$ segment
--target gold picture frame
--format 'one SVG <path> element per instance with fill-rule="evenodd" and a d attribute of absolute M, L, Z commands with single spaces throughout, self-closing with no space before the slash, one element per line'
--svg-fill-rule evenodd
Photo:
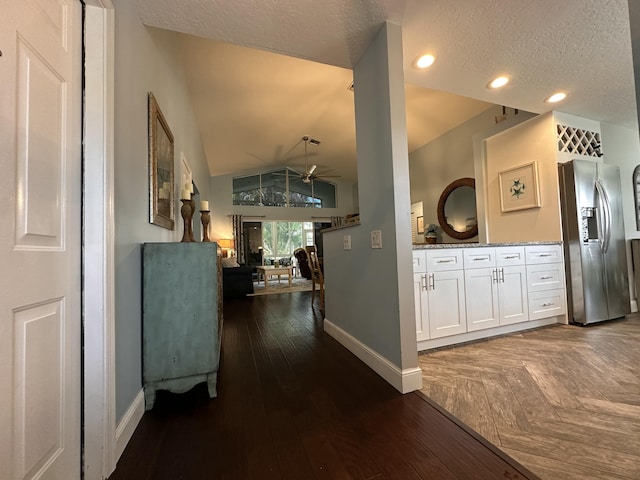
<path fill-rule="evenodd" d="M 149 167 L 150 223 L 173 231 L 175 225 L 174 190 L 174 137 L 162 112 L 153 94 L 149 91 L 148 95 L 149 151 Z"/>
<path fill-rule="evenodd" d="M 417 219 L 417 233 L 420 234 L 424 234 L 424 217 L 422 216 L 418 216 Z"/>
<path fill-rule="evenodd" d="M 501 210 L 503 212 L 507 212 L 540 207 L 541 205 L 539 190 L 537 162 L 534 161 L 499 172 L 499 187 Z"/>

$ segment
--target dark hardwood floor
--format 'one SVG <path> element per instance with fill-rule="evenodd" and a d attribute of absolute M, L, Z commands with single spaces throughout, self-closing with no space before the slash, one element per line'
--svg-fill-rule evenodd
<path fill-rule="evenodd" d="M 182 396 L 160 392 L 154 410 L 146 413 L 109 480 L 136 479 L 404 479 L 534 479 L 535 475 L 464 427 L 458 424 L 420 392 L 401 395 L 323 331 L 320 311 L 310 309 L 310 291 L 290 294 L 262 296 L 226 302 L 223 344 L 218 398 L 208 400 L 205 388 L 197 387 Z"/>

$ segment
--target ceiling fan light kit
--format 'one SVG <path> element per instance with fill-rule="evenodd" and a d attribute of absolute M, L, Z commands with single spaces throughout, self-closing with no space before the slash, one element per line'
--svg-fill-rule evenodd
<path fill-rule="evenodd" d="M 311 167 L 308 166 L 307 149 L 307 144 L 310 143 L 315 146 L 319 146 L 320 142 L 319 140 L 312 138 L 307 135 L 303 135 L 302 139 L 305 148 L 304 152 L 305 166 L 304 173 L 299 173 L 301 181 L 306 184 L 312 183 L 315 179 L 321 178 L 338 177 L 335 176 L 318 175 L 314 173 L 317 168 L 316 164 L 311 165 Z"/>

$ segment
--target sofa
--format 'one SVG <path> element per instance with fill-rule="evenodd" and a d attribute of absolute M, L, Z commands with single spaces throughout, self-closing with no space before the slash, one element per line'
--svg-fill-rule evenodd
<path fill-rule="evenodd" d="M 244 297 L 248 294 L 254 293 L 253 284 L 253 273 L 254 267 L 249 266 L 239 265 L 235 261 L 225 261 L 228 259 L 223 259 L 222 265 L 223 289 L 223 298 L 227 299 L 234 298 L 240 298 Z"/>

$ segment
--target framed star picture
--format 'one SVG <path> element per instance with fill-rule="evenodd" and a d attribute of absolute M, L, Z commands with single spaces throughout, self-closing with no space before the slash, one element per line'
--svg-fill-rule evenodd
<path fill-rule="evenodd" d="M 502 212 L 507 212 L 525 209 L 536 208 L 541 206 L 538 182 L 538 175 L 537 164 L 535 161 L 523 165 L 499 172 L 499 182 L 501 209 Z"/>

